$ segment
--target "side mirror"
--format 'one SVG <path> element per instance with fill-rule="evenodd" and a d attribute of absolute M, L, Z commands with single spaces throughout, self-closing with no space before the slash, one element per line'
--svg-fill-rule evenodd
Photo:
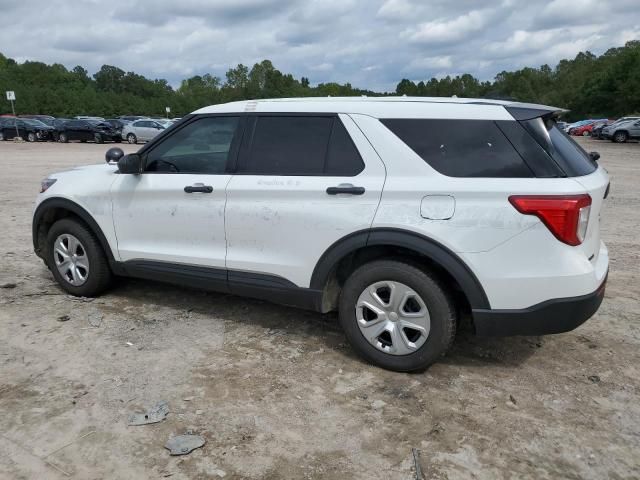
<path fill-rule="evenodd" d="M 142 170 L 142 159 L 140 155 L 136 153 L 132 153 L 124 156 L 118 161 L 118 168 L 120 173 L 125 174 L 140 174 Z"/>
<path fill-rule="evenodd" d="M 589 155 L 592 161 L 593 160 L 595 162 L 599 160 L 600 156 L 601 155 L 597 152 L 590 152 Z"/>
<path fill-rule="evenodd" d="M 117 164 L 119 161 L 124 155 L 124 153 L 122 149 L 118 147 L 114 147 L 107 150 L 107 151 L 105 155 L 106 162 L 109 164 Z"/>

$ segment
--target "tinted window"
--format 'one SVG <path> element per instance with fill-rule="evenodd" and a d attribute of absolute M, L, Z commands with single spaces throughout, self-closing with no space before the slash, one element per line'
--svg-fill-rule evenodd
<path fill-rule="evenodd" d="M 549 119 L 545 121 L 542 117 L 521 122 L 524 126 L 533 137 L 545 150 L 565 173 L 568 176 L 581 176 L 589 174 L 596 170 L 597 166 L 590 158 L 588 154 L 572 139 L 564 132 L 558 128 L 553 120 Z"/>
<path fill-rule="evenodd" d="M 224 173 L 234 137 L 239 121 L 239 117 L 208 117 L 199 119 L 187 125 L 168 137 L 152 149 L 147 156 L 146 165 L 146 171 L 155 172 L 220 174 Z"/>
<path fill-rule="evenodd" d="M 407 119 L 386 119 L 381 121 L 386 126 L 431 166 L 442 174 L 455 177 L 533 177 L 532 172 L 498 127 L 493 121 L 477 120 Z"/>
<path fill-rule="evenodd" d="M 564 172 L 560 169 L 556 163 L 542 147 L 534 139 L 522 125 L 516 121 L 496 121 L 496 123 L 503 133 L 508 139 L 537 178 L 552 178 L 564 176 Z"/>
<path fill-rule="evenodd" d="M 262 175 L 319 175 L 323 174 L 329 138 L 333 121 L 333 117 L 321 117 L 283 116 L 267 117 L 260 116 L 255 119 L 255 125 L 248 154 L 237 170 L 241 173 L 248 173 Z"/>
<path fill-rule="evenodd" d="M 344 126 L 338 117 L 310 116 L 260 116 L 253 119 L 253 126 L 249 127 L 244 142 L 242 159 L 238 168 L 238 173 L 262 175 L 299 176 L 355 176 L 364 169 L 364 163 Z"/>
<path fill-rule="evenodd" d="M 339 118 L 335 118 L 329 144 L 325 173 L 329 176 L 354 176 L 361 172 L 364 168 L 364 163 L 351 138 Z"/>

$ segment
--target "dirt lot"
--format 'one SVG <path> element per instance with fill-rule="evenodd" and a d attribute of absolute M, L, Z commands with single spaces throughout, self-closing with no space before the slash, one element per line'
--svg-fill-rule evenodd
<path fill-rule="evenodd" d="M 497 339 L 475 338 L 468 329 L 460 334 L 450 355 L 423 374 L 397 374 L 370 367 L 354 356 L 334 318 L 231 296 L 209 294 L 148 282 L 122 279 L 109 294 L 90 302 L 68 297 L 58 288 L 42 262 L 32 253 L 30 224 L 33 199 L 45 174 L 76 165 L 100 162 L 107 146 L 88 144 L 16 144 L 0 141 L 1 186 L 0 191 L 0 284 L 16 284 L 0 290 L 0 478 L 93 478 L 245 478 L 414 479 L 411 447 L 419 448 L 425 479 L 564 478 L 611 479 L 640 478 L 640 189 L 640 144 L 617 145 L 580 138 L 588 150 L 599 150 L 612 178 L 612 191 L 602 215 L 603 237 L 611 253 L 611 269 L 605 301 L 599 313 L 576 331 L 556 336 Z M 163 445 L 169 437 L 191 430 L 206 437 L 207 445 L 185 457 L 170 457 Z M 166 399 L 172 411 L 163 423 L 127 428 L 127 414 Z"/>

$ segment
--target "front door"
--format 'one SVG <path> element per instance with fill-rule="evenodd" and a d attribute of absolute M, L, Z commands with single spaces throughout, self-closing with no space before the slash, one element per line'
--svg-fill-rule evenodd
<path fill-rule="evenodd" d="M 141 152 L 145 166 L 141 175 L 123 174 L 114 182 L 111 192 L 113 205 L 113 215 L 120 259 L 124 261 L 149 262 L 162 262 L 184 268 L 190 266 L 211 267 L 224 270 L 226 250 L 224 215 L 226 198 L 225 189 L 231 177 L 227 172 L 227 163 L 237 152 L 240 118 L 231 116 L 198 118 Z"/>
<path fill-rule="evenodd" d="M 354 232 L 370 228 L 380 199 L 385 177 L 384 165 L 355 123 L 346 115 L 271 115 L 264 113 L 249 117 L 236 172 L 227 188 L 226 228 L 228 245 L 227 264 L 231 289 L 251 272 L 269 276 L 277 284 L 276 276 L 300 287 L 309 287 L 313 269 L 324 252 L 335 242 Z"/>

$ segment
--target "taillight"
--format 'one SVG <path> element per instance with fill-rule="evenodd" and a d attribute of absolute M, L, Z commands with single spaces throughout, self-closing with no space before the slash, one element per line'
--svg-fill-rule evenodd
<path fill-rule="evenodd" d="M 550 195 L 515 195 L 509 197 L 509 201 L 520 213 L 537 216 L 547 227 L 557 239 L 569 245 L 575 246 L 579 245 L 584 241 L 588 225 L 592 200 L 588 193 L 579 195 L 566 195 L 562 196 Z"/>

